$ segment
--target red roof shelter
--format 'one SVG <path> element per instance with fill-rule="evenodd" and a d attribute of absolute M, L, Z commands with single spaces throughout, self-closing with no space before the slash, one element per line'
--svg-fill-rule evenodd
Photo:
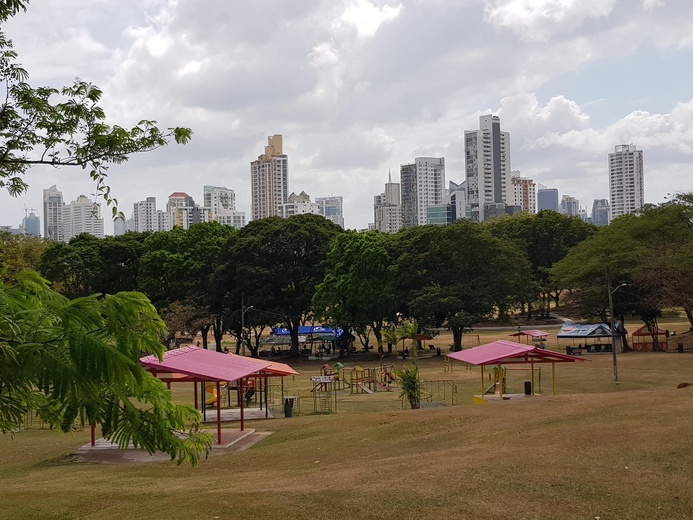
<path fill-rule="evenodd" d="M 534 329 L 532 330 L 517 330 L 519 331 L 510 335 L 512 337 L 527 336 L 527 341 L 528 343 L 530 338 L 535 341 L 543 341 L 549 336 L 548 332 L 541 331 L 541 330 Z"/>
<path fill-rule="evenodd" d="M 208 350 L 190 345 L 165 352 L 162 360 L 153 355 L 147 356 L 140 359 L 141 365 L 164 382 L 217 382 L 217 395 L 220 395 L 220 385 L 222 381 L 230 382 L 237 381 L 242 396 L 244 380 L 249 377 L 281 377 L 298 373 L 287 364 L 266 361 Z M 221 398 L 217 402 L 217 427 L 218 443 L 221 444 Z M 244 416 L 243 399 L 240 399 L 241 430 L 244 430 Z M 197 385 L 194 390 L 197 394 Z"/>
<path fill-rule="evenodd" d="M 449 354 L 449 358 L 474 365 L 481 366 L 481 381 L 482 397 L 484 393 L 484 366 L 507 364 L 530 364 L 532 375 L 532 393 L 534 393 L 534 365 L 552 363 L 552 389 L 555 396 L 555 363 L 585 361 L 583 358 L 564 354 L 505 340 L 499 340 L 469 349 Z"/>

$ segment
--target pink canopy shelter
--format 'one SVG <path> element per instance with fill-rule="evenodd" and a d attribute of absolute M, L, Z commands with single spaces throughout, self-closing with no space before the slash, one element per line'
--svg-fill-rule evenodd
<path fill-rule="evenodd" d="M 550 334 L 547 332 L 535 329 L 531 330 L 518 330 L 518 332 L 514 333 L 509 336 L 514 337 L 526 336 L 529 343 L 529 337 L 533 340 L 542 341 Z"/>
<path fill-rule="evenodd" d="M 250 376 L 282 376 L 298 373 L 287 365 L 208 350 L 191 345 L 165 352 L 162 361 L 153 355 L 143 357 L 139 360 L 142 366 L 164 381 L 168 382 L 199 381 L 217 382 L 217 395 L 220 395 L 220 382 L 225 381 L 238 381 L 240 391 L 242 396 L 244 379 Z M 217 429 L 218 443 L 221 444 L 221 400 L 217 398 Z M 244 428 L 243 398 L 241 401 L 241 431 Z"/>
<path fill-rule="evenodd" d="M 534 364 L 541 363 L 552 363 L 552 384 L 553 392 L 555 396 L 555 362 L 568 362 L 587 361 L 580 357 L 572 356 L 505 340 L 498 340 L 493 342 L 476 347 L 448 354 L 449 358 L 474 365 L 481 366 L 482 396 L 484 392 L 484 366 L 491 365 L 512 364 L 530 364 L 532 373 L 532 392 L 534 392 Z"/>

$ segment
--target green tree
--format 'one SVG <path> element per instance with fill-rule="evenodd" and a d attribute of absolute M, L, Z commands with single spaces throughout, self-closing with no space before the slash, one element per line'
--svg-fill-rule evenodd
<path fill-rule="evenodd" d="M 241 294 L 245 299 L 245 306 L 252 305 L 263 312 L 253 311 L 247 314 L 253 319 L 270 319 L 275 323 L 284 323 L 290 331 L 293 355 L 299 355 L 298 328 L 310 312 L 316 286 L 323 281 L 325 274 L 324 262 L 331 240 L 343 230 L 322 216 L 307 214 L 286 218 L 272 217 L 251 222 L 240 230 L 225 263 L 223 277 L 228 280 L 234 280 L 233 298 L 240 309 Z"/>
<path fill-rule="evenodd" d="M 513 241 L 525 254 L 530 263 L 532 280 L 536 283 L 541 294 L 542 303 L 541 307 L 542 315 L 547 317 L 551 298 L 557 307 L 563 287 L 554 286 L 550 273 L 551 267 L 567 255 L 572 248 L 593 234 L 596 228 L 576 217 L 566 216 L 550 210 L 544 210 L 534 215 L 525 213 L 491 220 L 486 223 L 493 234 Z M 528 314 L 531 314 L 531 298 L 525 301 L 528 307 Z"/>
<path fill-rule="evenodd" d="M 555 264 L 551 270 L 552 280 L 556 286 L 571 289 L 573 293 L 573 300 L 577 301 L 585 314 L 591 313 L 599 316 L 604 322 L 610 322 L 612 317 L 607 314 L 609 294 L 613 292 L 614 312 L 613 320 L 624 322 L 626 315 L 637 313 L 639 309 L 644 320 L 653 313 L 651 307 L 641 305 L 639 288 L 632 282 L 632 274 L 642 252 L 643 244 L 636 239 L 632 230 L 641 217 L 633 214 L 617 218 L 608 226 L 599 228 L 595 234 L 573 247 L 565 257 Z M 621 283 L 628 283 L 626 290 L 612 292 Z"/>
<path fill-rule="evenodd" d="M 396 236 L 395 248 L 397 252 L 394 274 L 398 296 L 408 315 L 431 327 L 447 327 L 453 332 L 454 350 L 460 350 L 463 332 L 484 317 L 496 312 L 503 314 L 526 290 L 526 284 L 530 281 L 529 266 L 522 252 L 509 241 L 492 236 L 484 226 L 466 221 L 459 221 L 450 226 L 424 226 L 406 229 Z"/>
<path fill-rule="evenodd" d="M 158 339 L 165 329 L 154 308 L 142 294 L 130 292 L 107 296 L 92 296 L 70 300 L 48 289 L 47 282 L 34 273 L 24 272 L 18 276 L 14 286 L 0 285 L 0 432 L 16 432 L 28 413 L 35 411 L 44 421 L 67 432 L 71 430 L 75 421 L 100 425 L 105 438 L 125 447 L 130 443 L 149 452 L 163 451 L 180 461 L 196 462 L 211 447 L 211 435 L 199 432 L 200 416 L 192 407 L 174 405 L 166 385 L 140 367 L 139 359 L 142 354 L 163 355 L 163 347 Z"/>
<path fill-rule="evenodd" d="M 191 129 L 178 127 L 161 130 L 156 125 L 156 121 L 143 120 L 131 128 L 107 125 L 105 112 L 98 104 L 103 94 L 99 87 L 78 79 L 73 85 L 60 88 L 44 87 L 33 88 L 27 82 L 29 75 L 16 61 L 17 55 L 10 40 L 0 31 L 0 81 L 4 86 L 3 104 L 0 108 L 0 187 L 5 187 L 12 196 L 23 193 L 28 187 L 23 177 L 27 170 L 36 165 L 48 165 L 56 167 L 74 166 L 86 170 L 96 185 L 96 191 L 112 209 L 114 218 L 118 215 L 117 203 L 107 183 L 107 172 L 110 165 L 124 163 L 132 154 L 154 150 L 173 141 L 183 144 L 189 141 L 192 134 Z M 3 0 L 0 4 L 0 24 L 5 22 L 20 11 L 25 11 L 29 2 L 22 0 Z"/>
<path fill-rule="evenodd" d="M 19 272 L 26 269 L 38 269 L 42 257 L 44 253 L 49 246 L 49 243 L 37 237 L 29 235 L 12 235 L 8 233 L 0 233 L 0 280 L 7 282 L 9 280 L 14 279 Z"/>
<path fill-rule="evenodd" d="M 70 243 L 53 243 L 45 252 L 40 264 L 40 273 L 53 283 L 56 290 L 69 298 L 86 296 L 99 292 L 98 286 L 101 280 L 101 276 L 104 272 L 100 250 L 101 246 L 101 240 L 95 236 L 84 233 L 70 239 Z"/>
<path fill-rule="evenodd" d="M 322 315 L 327 321 L 347 329 L 352 326 L 361 334 L 366 335 L 370 327 L 376 339 L 378 350 L 382 351 L 383 340 L 382 331 L 384 324 L 393 320 L 396 310 L 393 297 L 392 264 L 390 253 L 390 244 L 393 239 L 391 235 L 375 232 L 361 233 L 350 231 L 339 235 L 333 240 L 325 261 L 326 270 L 324 280 L 318 285 L 314 299 L 314 307 L 318 316 Z"/>

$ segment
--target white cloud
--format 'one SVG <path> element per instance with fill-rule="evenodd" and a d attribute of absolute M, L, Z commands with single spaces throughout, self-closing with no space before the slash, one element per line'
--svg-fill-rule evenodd
<path fill-rule="evenodd" d="M 249 211 L 249 162 L 262 152 L 267 135 L 282 133 L 290 162 L 290 188 L 317 196 L 331 193 L 344 195 L 347 226 L 362 228 L 372 219 L 372 195 L 382 192 L 390 168 L 396 181 L 400 165 L 423 155 L 445 155 L 448 179 L 460 181 L 464 176 L 464 130 L 477 128 L 479 114 L 499 113 L 503 130 L 511 132 L 512 167 L 583 200 L 606 197 L 606 155 L 616 144 L 632 142 L 646 151 L 646 199 L 655 203 L 659 185 L 668 191 L 693 190 L 693 182 L 679 166 L 691 160 L 693 117 L 693 74 L 684 67 L 693 60 L 693 3 L 688 0 L 621 2 L 613 0 L 414 0 L 308 0 L 271 3 L 246 0 L 219 2 L 192 0 L 46 0 L 30 4 L 27 14 L 18 16 L 3 27 L 14 42 L 33 84 L 63 85 L 79 76 L 104 88 L 103 105 L 112 122 L 127 126 L 145 117 L 155 119 L 163 126 L 189 125 L 196 134 L 187 147 L 173 146 L 137 157 L 109 171 L 114 190 L 127 213 L 133 201 L 156 195 L 160 202 L 173 191 L 183 190 L 200 199 L 203 184 L 220 184 L 236 190 L 238 209 Z M 11 224 L 23 216 L 23 205 L 41 207 L 41 189 L 57 182 L 67 199 L 93 190 L 82 172 L 44 169 L 30 175 L 31 190 L 25 199 L 2 199 L 0 224 Z"/>
<path fill-rule="evenodd" d="M 615 0 L 486 0 L 485 15 L 486 20 L 498 28 L 509 29 L 528 41 L 545 41 L 558 34 L 572 33 L 587 21 L 607 17 L 612 11 L 615 5 Z"/>
<path fill-rule="evenodd" d="M 396 17 L 402 8 L 402 4 L 399 4 L 395 7 L 388 5 L 379 8 L 368 0 L 356 0 L 347 7 L 340 19 L 356 26 L 359 35 L 363 37 L 372 37 L 383 23 Z"/>

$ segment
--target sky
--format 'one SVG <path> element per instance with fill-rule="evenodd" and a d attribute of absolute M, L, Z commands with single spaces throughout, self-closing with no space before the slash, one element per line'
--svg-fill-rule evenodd
<path fill-rule="evenodd" d="M 78 77 L 104 89 L 102 104 L 110 124 L 132 125 L 143 119 L 155 119 L 161 127 L 187 126 L 195 132 L 191 142 L 138 155 L 109 169 L 109 182 L 122 210 L 129 217 L 133 203 L 154 195 L 161 210 L 171 192 L 185 191 L 201 204 L 204 184 L 223 186 L 235 190 L 237 208 L 250 217 L 250 162 L 263 152 L 269 135 L 282 134 L 289 161 L 289 192 L 305 191 L 312 197 L 343 195 L 346 228 L 363 229 L 373 220 L 373 196 L 382 192 L 390 171 L 394 182 L 399 182 L 399 167 L 421 156 L 446 157 L 446 180 L 464 181 L 464 130 L 478 130 L 479 116 L 492 113 L 501 117 L 501 129 L 510 133 L 511 169 L 574 198 L 590 210 L 594 198 L 608 198 L 607 156 L 618 144 L 633 144 L 644 151 L 646 202 L 657 203 L 678 192 L 693 191 L 693 4 L 690 0 L 126 0 L 33 0 L 27 12 L 18 15 L 3 26 L 34 86 L 63 86 Z M 0 225 L 18 226 L 27 208 L 36 208 L 42 218 L 42 190 L 56 184 L 67 202 L 95 191 L 85 170 L 35 166 L 26 176 L 31 189 L 17 199 L 0 193 Z M 106 215 L 106 233 L 113 231 Z"/>

